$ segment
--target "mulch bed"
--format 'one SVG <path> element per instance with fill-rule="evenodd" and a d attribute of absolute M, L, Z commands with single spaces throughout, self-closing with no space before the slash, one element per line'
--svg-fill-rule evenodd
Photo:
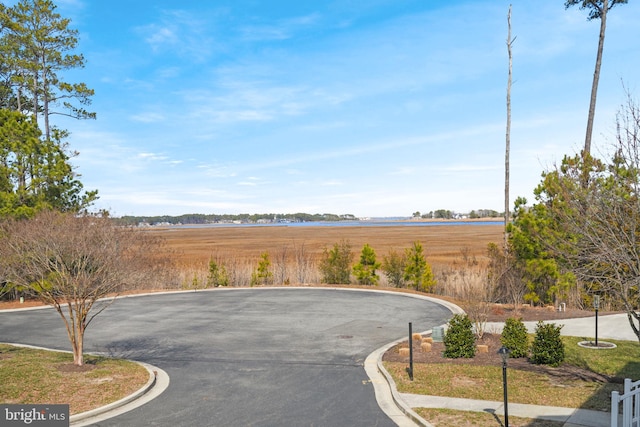
<path fill-rule="evenodd" d="M 433 342 L 431 352 L 422 352 L 420 347 L 421 343 L 414 340 L 413 351 L 414 363 L 436 364 L 440 363 L 474 365 L 481 366 L 502 366 L 502 360 L 497 351 L 502 346 L 499 334 L 485 333 L 482 338 L 475 342 L 479 345 L 487 345 L 488 353 L 476 353 L 475 358 L 467 358 L 449 359 L 442 356 L 445 349 L 443 342 Z M 515 311 L 512 306 L 495 305 L 491 308 L 488 318 L 488 322 L 502 322 L 509 318 L 520 318 L 524 321 L 551 321 L 572 318 L 576 318 L 593 316 L 594 312 L 586 310 L 570 310 L 559 312 L 551 308 L 527 307 L 520 307 Z M 563 364 L 556 368 L 531 363 L 526 357 L 516 359 L 509 359 L 508 364 L 509 368 L 523 370 L 545 374 L 558 379 L 606 382 L 623 382 L 621 378 L 607 376 L 571 365 Z M 408 342 L 406 341 L 387 351 L 383 356 L 383 361 L 409 363 L 409 357 L 399 355 L 399 347 L 408 347 Z M 465 304 L 459 304 L 463 309 Z"/>
<path fill-rule="evenodd" d="M 442 356 L 445 349 L 443 342 L 434 342 L 430 352 L 422 352 L 420 347 L 421 343 L 415 340 L 413 342 L 413 363 L 437 364 L 441 363 L 482 366 L 502 366 L 502 358 L 497 352 L 502 345 L 500 341 L 500 334 L 485 333 L 482 338 L 475 342 L 480 345 L 487 345 L 488 349 L 486 353 L 476 352 L 476 357 L 449 359 Z M 566 380 L 575 380 L 605 382 L 621 382 L 624 380 L 615 377 L 611 377 L 594 372 L 571 365 L 565 364 L 555 368 L 544 365 L 537 365 L 532 363 L 526 358 L 508 359 L 509 369 L 516 369 L 545 374 L 551 377 Z M 408 346 L 408 342 L 406 341 L 389 349 L 383 356 L 383 361 L 403 363 L 409 363 L 409 357 L 399 355 L 399 348 Z"/>

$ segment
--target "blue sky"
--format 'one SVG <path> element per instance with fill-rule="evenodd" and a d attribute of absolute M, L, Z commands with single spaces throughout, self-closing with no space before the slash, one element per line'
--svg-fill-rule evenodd
<path fill-rule="evenodd" d="M 408 216 L 413 212 L 446 209 L 463 212 L 481 208 L 504 210 L 504 163 L 508 58 L 506 46 L 508 2 L 500 0 L 467 0 L 440 2 L 425 0 L 341 0 L 331 1 L 247 0 L 123 1 L 57 0 L 58 10 L 79 32 L 79 50 L 88 60 L 85 68 L 64 74 L 68 81 L 82 81 L 96 91 L 92 107 L 98 118 L 94 121 L 59 120 L 56 124 L 71 131 L 70 146 L 81 154 L 73 160 L 86 188 L 99 190 L 100 198 L 95 207 L 109 209 L 115 216 L 198 213 L 350 213 L 361 217 Z M 582 147 L 600 22 L 587 20 L 586 10 L 564 9 L 563 0 L 513 1 L 512 19 L 514 84 L 512 89 L 511 200 L 518 196 L 531 197 L 543 170 Z M 626 98 L 622 82 L 637 96 L 640 65 L 640 1 L 614 8 L 609 15 L 594 134 L 594 153 L 613 141 L 616 111 Z"/>

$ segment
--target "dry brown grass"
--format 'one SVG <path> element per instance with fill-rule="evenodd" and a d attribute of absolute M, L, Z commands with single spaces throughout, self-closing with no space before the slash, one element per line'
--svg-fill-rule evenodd
<path fill-rule="evenodd" d="M 435 426 L 440 427 L 500 427 L 504 426 L 504 417 L 493 414 L 489 412 L 481 412 L 459 411 L 447 409 L 437 409 L 417 408 L 416 412 Z M 562 427 L 564 423 L 560 422 L 545 420 L 524 418 L 509 416 L 509 427 Z"/>
<path fill-rule="evenodd" d="M 409 226 L 401 224 L 390 226 L 352 226 L 348 225 L 322 226 L 256 226 L 246 227 L 228 226 L 153 228 L 145 231 L 163 239 L 166 247 L 173 255 L 176 275 L 174 284 L 168 288 L 197 289 L 208 287 L 207 280 L 209 261 L 214 261 L 225 268 L 231 286 L 243 287 L 251 285 L 251 280 L 262 254 L 268 253 L 271 264 L 272 285 L 323 284 L 319 264 L 324 250 L 344 240 L 350 243 L 355 263 L 363 246 L 368 243 L 375 251 L 379 262 L 391 251 L 402 252 L 417 240 L 424 246 L 426 258 L 432 267 L 437 284 L 434 292 L 442 296 L 460 299 L 469 294 L 471 288 L 485 288 L 488 243 L 502 241 L 503 226 L 498 223 L 487 225 L 470 222 L 465 224 Z M 390 287 L 389 281 L 382 271 L 378 271 L 380 287 Z"/>
<path fill-rule="evenodd" d="M 263 251 L 274 254 L 286 247 L 303 244 L 310 253 L 316 256 L 321 254 L 324 247 L 328 247 L 344 239 L 350 242 L 354 250 L 359 250 L 367 243 L 375 249 L 378 256 L 386 255 L 390 249 L 400 249 L 407 248 L 415 241 L 421 242 L 432 265 L 452 265 L 459 256 L 462 249 L 466 248 L 481 261 L 486 259 L 487 243 L 502 241 L 503 225 L 475 225 L 469 222 L 469 225 L 406 226 L 386 226 L 382 227 L 370 226 L 330 226 L 232 227 L 150 229 L 150 233 L 159 235 L 166 239 L 168 246 L 178 251 L 178 258 L 185 262 L 207 262 L 213 254 L 219 254 L 244 259 L 257 260 Z"/>

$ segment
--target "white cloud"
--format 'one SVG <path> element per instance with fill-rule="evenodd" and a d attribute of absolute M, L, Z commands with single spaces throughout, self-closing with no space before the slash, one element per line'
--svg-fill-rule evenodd
<path fill-rule="evenodd" d="M 136 114 L 130 117 L 131 120 L 136 122 L 147 123 L 161 122 L 167 119 L 163 114 L 151 112 L 145 112 L 143 113 Z"/>
<path fill-rule="evenodd" d="M 240 27 L 241 38 L 246 42 L 284 40 L 291 38 L 297 33 L 303 31 L 307 28 L 315 26 L 320 18 L 320 14 L 311 14 L 309 15 L 296 17 L 275 22 L 253 24 Z"/>
<path fill-rule="evenodd" d="M 171 53 L 183 58 L 189 58 L 197 62 L 201 62 L 207 59 L 214 50 L 214 44 L 207 27 L 212 24 L 201 17 L 194 16 L 191 12 L 183 10 L 165 10 L 157 22 L 137 27 L 136 30 L 155 53 Z"/>
<path fill-rule="evenodd" d="M 146 160 L 161 161 L 167 160 L 168 158 L 166 155 L 162 154 L 153 153 L 147 152 L 141 152 L 143 153 L 138 153 L 138 158 Z"/>

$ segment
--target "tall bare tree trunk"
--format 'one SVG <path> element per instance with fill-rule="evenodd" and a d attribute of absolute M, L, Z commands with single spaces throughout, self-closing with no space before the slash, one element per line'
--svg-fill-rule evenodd
<path fill-rule="evenodd" d="M 585 157 L 590 154 L 593 125 L 595 113 L 597 94 L 602 58 L 606 26 L 606 17 L 608 9 L 608 0 L 603 0 L 602 10 L 600 16 L 601 23 L 600 28 L 599 39 L 596 62 L 595 67 L 592 85 L 590 102 L 584 148 L 583 157 Z"/>
<path fill-rule="evenodd" d="M 34 73 L 33 80 L 33 115 L 34 119 L 38 124 L 38 101 L 39 103 L 38 94 L 39 94 L 38 89 L 38 75 Z"/>
<path fill-rule="evenodd" d="M 511 97 L 512 75 L 512 45 L 515 40 L 511 38 L 511 6 L 510 4 L 508 14 L 508 31 L 507 44 L 509 63 L 508 78 L 506 104 L 507 108 L 506 140 L 505 149 L 505 187 L 504 210 L 504 222 L 505 226 L 504 237 L 504 247 L 506 252 L 508 245 L 508 237 L 506 228 L 509 222 L 509 191 L 510 169 L 510 143 L 511 121 Z"/>

